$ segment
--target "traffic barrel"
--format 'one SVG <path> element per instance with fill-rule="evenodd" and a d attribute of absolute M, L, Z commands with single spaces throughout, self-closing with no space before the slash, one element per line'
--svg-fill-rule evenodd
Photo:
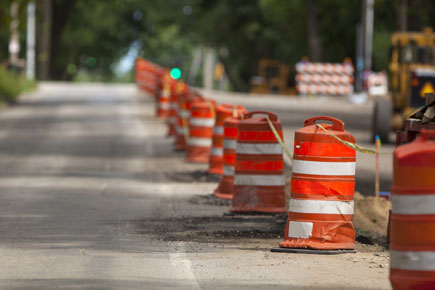
<path fill-rule="evenodd" d="M 168 70 L 162 67 L 153 64 L 153 67 L 151 79 L 152 86 L 151 87 L 151 93 L 154 97 L 157 102 L 159 102 L 161 97 L 163 93 L 163 79 L 167 77 L 168 71 Z M 167 105 L 166 108 L 168 107 Z M 165 117 L 166 119 L 166 114 Z"/>
<path fill-rule="evenodd" d="M 223 141 L 224 129 L 223 124 L 225 119 L 231 116 L 236 117 L 248 111 L 242 106 L 227 104 L 223 104 L 216 107 L 216 114 L 215 123 L 213 131 L 212 146 L 210 154 L 209 167 L 208 172 L 214 174 L 223 175 Z"/>
<path fill-rule="evenodd" d="M 159 93 L 156 111 L 156 116 L 159 118 L 168 118 L 170 114 L 170 101 L 171 95 L 174 89 L 175 83 L 175 82 L 170 76 L 169 72 L 167 72 L 162 76 L 161 81 L 161 85 L 162 89 Z"/>
<path fill-rule="evenodd" d="M 202 96 L 187 89 L 185 93 L 181 93 L 178 97 L 178 106 L 176 128 L 176 136 L 174 146 L 176 150 L 185 150 L 187 146 L 187 140 L 189 136 L 189 128 L 188 126 L 190 114 L 190 109 L 192 102 L 198 99 L 203 99 Z"/>
<path fill-rule="evenodd" d="M 199 99 L 194 101 L 190 109 L 189 126 L 189 137 L 187 142 L 188 146 L 187 147 L 186 162 L 203 163 L 208 163 L 209 161 L 212 142 L 213 131 L 215 120 L 215 108 L 216 104 L 215 101 L 207 99 Z"/>
<path fill-rule="evenodd" d="M 241 119 L 241 116 L 236 117 L 238 118 L 229 117 L 224 120 L 223 125 L 224 130 L 223 143 L 223 174 L 221 178 L 218 186 L 214 192 L 214 196 L 218 198 L 229 199 L 231 200 L 233 197 L 233 189 L 234 171 L 236 154 L 237 132 L 238 124 Z"/>
<path fill-rule="evenodd" d="M 136 63 L 135 79 L 137 84 L 140 89 L 148 92 L 149 90 L 148 74 L 149 66 L 150 68 L 149 62 L 144 59 L 140 58 L 137 58 Z"/>
<path fill-rule="evenodd" d="M 238 136 L 236 146 L 236 153 L 233 194 L 233 205 L 230 212 L 251 212 L 274 213 L 282 213 L 286 212 L 285 184 L 284 171 L 283 150 L 275 136 L 266 118 L 262 117 L 254 117 L 254 115 L 263 114 L 267 115 L 281 138 L 283 140 L 282 128 L 281 124 L 276 115 L 272 113 L 263 111 L 255 111 L 243 115 L 242 119 L 238 125 Z"/>
<path fill-rule="evenodd" d="M 176 82 L 172 90 L 170 100 L 170 104 L 169 115 L 167 120 L 168 132 L 168 136 L 176 136 L 177 124 L 177 118 L 179 110 L 178 101 L 179 95 L 187 93 L 187 86 L 184 82 L 180 81 Z"/>
<path fill-rule="evenodd" d="M 355 161 L 356 152 L 330 135 L 334 135 L 348 142 L 355 143 L 354 137 L 344 130 L 344 123 L 337 119 L 325 116 L 319 116 L 305 120 L 304 127 L 295 132 L 294 152 L 291 185 L 291 195 L 285 232 L 284 241 L 280 243 L 280 248 L 301 248 L 317 250 L 355 250 L 355 233 L 352 221 L 354 209 L 353 199 L 355 183 Z M 322 130 L 316 125 L 316 121 L 327 121 L 333 124 L 321 124 L 330 134 Z"/>
<path fill-rule="evenodd" d="M 391 195 L 392 209 L 390 224 L 390 279 L 393 289 L 435 289 L 435 158 L 435 130 L 428 130 L 422 129 L 418 138 L 408 144 L 397 147 L 394 153 L 393 182 Z"/>

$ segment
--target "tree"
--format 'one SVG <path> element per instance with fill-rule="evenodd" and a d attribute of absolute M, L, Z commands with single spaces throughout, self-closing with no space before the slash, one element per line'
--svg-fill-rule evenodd
<path fill-rule="evenodd" d="M 314 62 L 318 62 L 322 60 L 322 46 L 319 38 L 317 26 L 317 0 L 308 0 L 308 10 L 307 8 L 308 15 L 307 19 L 308 33 L 308 39 L 310 55 L 310 59 Z"/>

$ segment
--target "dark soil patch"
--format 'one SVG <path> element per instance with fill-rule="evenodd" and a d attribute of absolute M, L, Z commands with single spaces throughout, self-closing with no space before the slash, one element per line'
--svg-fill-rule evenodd
<path fill-rule="evenodd" d="M 231 206 L 232 204 L 232 200 L 226 199 L 217 198 L 212 195 L 205 195 L 207 196 L 201 195 L 197 195 L 199 196 L 195 196 L 189 199 L 189 202 L 193 204 L 203 205 L 222 206 Z"/>
<path fill-rule="evenodd" d="M 380 250 L 386 250 L 388 245 L 387 246 L 386 237 L 384 236 L 371 231 L 367 231 L 357 228 L 355 229 L 356 233 L 356 239 L 357 245 L 361 246 L 360 247 L 359 251 L 364 251 L 363 249 L 368 247 L 371 248 L 377 248 Z"/>
<path fill-rule="evenodd" d="M 197 171 L 189 172 L 179 172 L 168 174 L 167 176 L 171 181 L 182 182 L 190 183 L 191 182 L 219 182 L 221 177 L 220 175 L 211 174 L 205 171 L 201 170 L 195 170 Z"/>
<path fill-rule="evenodd" d="M 241 239 L 245 243 L 255 239 L 282 239 L 286 222 L 286 215 L 247 215 L 239 216 L 223 215 L 225 216 L 205 217 L 189 217 L 173 218 L 158 220 L 138 220 L 132 221 L 136 228 L 136 233 L 142 235 L 149 235 L 165 241 L 186 241 L 208 243 L 234 243 L 236 239 L 239 243 Z"/>
<path fill-rule="evenodd" d="M 206 243 L 239 244 L 257 243 L 261 240 L 265 240 L 268 243 L 274 243 L 283 240 L 286 223 L 287 215 L 274 215 L 248 214 L 240 215 L 226 214 L 222 216 L 200 217 L 177 217 L 161 219 L 139 220 L 128 221 L 134 226 L 134 230 L 136 234 L 147 236 L 160 240 L 167 241 L 177 241 Z M 387 250 L 385 237 L 372 232 L 368 232 L 356 229 L 356 248 L 358 252 L 382 252 Z"/>

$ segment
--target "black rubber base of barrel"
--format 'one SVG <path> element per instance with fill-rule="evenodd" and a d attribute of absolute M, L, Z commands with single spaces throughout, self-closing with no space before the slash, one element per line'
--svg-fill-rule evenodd
<path fill-rule="evenodd" d="M 356 253 L 356 250 L 343 249 L 341 250 L 322 250 L 295 248 L 273 248 L 272 247 L 271 252 L 294 253 L 305 254 L 314 254 L 329 255 L 333 255 L 351 253 Z"/>

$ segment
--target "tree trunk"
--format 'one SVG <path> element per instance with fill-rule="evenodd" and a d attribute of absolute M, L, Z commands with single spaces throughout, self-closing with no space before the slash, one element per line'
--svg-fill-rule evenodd
<path fill-rule="evenodd" d="M 65 1 L 53 1 L 53 18 L 52 22 L 53 24 L 51 44 L 51 64 L 50 66 L 51 78 L 57 80 L 65 78 L 65 67 L 59 67 L 59 65 L 56 66 L 57 62 L 57 56 L 65 54 L 61 49 L 61 41 L 63 32 L 70 17 L 74 11 L 74 7 L 77 1 L 75 0 L 69 0 Z"/>
<path fill-rule="evenodd" d="M 398 22 L 397 24 L 398 30 L 403 32 L 407 31 L 407 4 L 408 0 L 400 0 L 400 4 L 398 8 L 398 18 L 397 16 Z"/>
<path fill-rule="evenodd" d="M 52 20 L 52 0 L 42 0 L 40 3 L 40 15 L 37 27 L 39 39 L 37 39 L 37 79 L 42 80 L 48 80 L 50 77 L 50 64 L 51 54 Z"/>
<path fill-rule="evenodd" d="M 322 57 L 322 49 L 318 33 L 317 24 L 317 0 L 308 0 L 308 18 L 307 16 L 308 39 L 310 58 L 311 61 L 316 62 L 321 61 Z"/>
<path fill-rule="evenodd" d="M 233 89 L 234 90 L 239 92 L 243 91 L 247 91 L 246 85 L 245 87 L 239 77 L 234 74 L 231 69 L 226 58 L 219 56 L 219 59 L 222 63 L 224 65 L 225 71 L 227 75 Z"/>

